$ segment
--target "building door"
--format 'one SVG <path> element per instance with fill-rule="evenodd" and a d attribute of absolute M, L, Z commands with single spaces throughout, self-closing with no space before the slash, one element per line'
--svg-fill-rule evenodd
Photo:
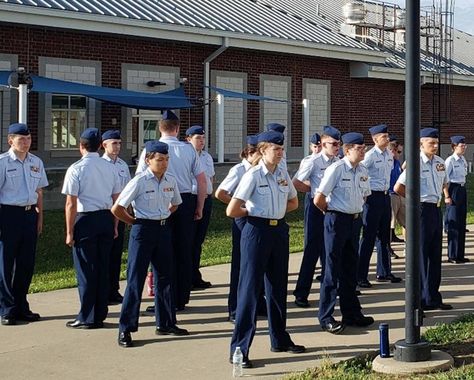
<path fill-rule="evenodd" d="M 137 129 L 137 136 L 135 148 L 133 154 L 139 157 L 147 141 L 155 140 L 160 138 L 160 134 L 158 129 L 159 123 L 161 119 L 161 115 L 156 115 L 138 114 L 133 116 L 132 123 L 132 127 Z"/>

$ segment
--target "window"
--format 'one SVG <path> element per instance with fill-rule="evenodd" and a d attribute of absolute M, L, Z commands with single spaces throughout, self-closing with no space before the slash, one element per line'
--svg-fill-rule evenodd
<path fill-rule="evenodd" d="M 65 149 L 78 148 L 80 136 L 86 125 L 86 112 L 87 108 L 86 103 L 86 97 L 73 95 L 52 95 L 52 149 Z"/>

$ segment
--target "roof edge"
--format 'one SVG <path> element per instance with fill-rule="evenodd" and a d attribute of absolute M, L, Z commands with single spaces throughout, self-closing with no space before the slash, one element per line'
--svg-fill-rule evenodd
<path fill-rule="evenodd" d="M 389 54 L 381 51 L 371 51 L 355 48 L 299 41 L 286 40 L 269 37 L 259 37 L 246 34 L 221 31 L 215 31 L 208 29 L 145 21 L 69 12 L 6 4 L 0 4 L 0 19 L 15 24 L 29 24 L 33 26 L 43 26 L 83 31 L 107 33 L 185 42 L 214 45 L 221 45 L 223 36 L 231 39 L 229 47 L 233 47 L 302 55 L 372 63 L 384 63 Z"/>

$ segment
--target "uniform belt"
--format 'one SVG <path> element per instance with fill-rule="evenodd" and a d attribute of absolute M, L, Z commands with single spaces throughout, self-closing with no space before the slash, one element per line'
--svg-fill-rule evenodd
<path fill-rule="evenodd" d="M 36 204 L 32 205 L 23 206 L 7 205 L 2 204 L 0 207 L 7 209 L 17 210 L 26 211 L 34 210 L 35 209 L 37 205 Z"/>
<path fill-rule="evenodd" d="M 372 194 L 382 194 L 387 195 L 389 193 L 388 190 L 384 190 L 386 191 L 372 191 Z"/>
<path fill-rule="evenodd" d="M 256 217 L 248 216 L 247 218 L 247 222 L 251 224 L 258 225 L 270 226 L 275 227 L 280 225 L 284 223 L 285 219 L 284 218 L 280 219 L 272 219 Z"/>
<path fill-rule="evenodd" d="M 454 186 L 465 187 L 465 184 L 457 183 L 455 183 L 451 182 L 450 184 Z"/>
<path fill-rule="evenodd" d="M 168 223 L 168 219 L 164 219 L 158 220 L 150 219 L 136 218 L 134 224 L 146 224 L 155 225 L 164 226 Z"/>
<path fill-rule="evenodd" d="M 354 213 L 356 214 L 345 213 L 338 211 L 331 210 L 327 210 L 326 213 L 330 213 L 337 214 L 345 216 L 349 216 L 353 218 L 354 219 L 356 219 L 360 217 L 362 213 Z"/>

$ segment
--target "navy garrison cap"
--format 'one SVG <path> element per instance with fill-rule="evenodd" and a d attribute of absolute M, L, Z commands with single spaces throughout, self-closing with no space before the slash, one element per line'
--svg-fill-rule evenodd
<path fill-rule="evenodd" d="M 332 126 L 324 126 L 323 129 L 323 135 L 331 137 L 336 140 L 340 140 L 341 136 L 340 131 L 336 128 Z"/>
<path fill-rule="evenodd" d="M 87 140 L 91 143 L 100 143 L 101 141 L 101 136 L 99 130 L 96 128 L 86 128 L 81 135 L 81 139 L 83 139 Z"/>
<path fill-rule="evenodd" d="M 22 123 L 13 123 L 15 124 L 11 124 L 8 129 L 8 134 L 27 135 L 31 134 L 30 133 L 26 124 Z"/>
<path fill-rule="evenodd" d="M 384 124 L 379 124 L 381 125 L 372 126 L 374 127 L 369 128 L 369 131 L 372 136 L 381 133 L 387 133 L 388 131 L 388 126 Z"/>
<path fill-rule="evenodd" d="M 439 136 L 439 134 L 438 129 L 429 127 L 428 128 L 424 128 L 420 130 L 420 138 L 438 138 Z"/>
<path fill-rule="evenodd" d="M 104 141 L 110 139 L 121 139 L 121 135 L 119 130 L 106 130 L 102 135 L 102 140 Z"/>
<path fill-rule="evenodd" d="M 342 140 L 343 144 L 356 144 L 360 145 L 364 144 L 364 139 L 362 134 L 360 133 L 354 132 L 350 132 L 343 135 L 342 136 Z"/>
<path fill-rule="evenodd" d="M 265 131 L 267 132 L 263 132 L 258 135 L 258 143 L 266 142 L 273 143 L 279 145 L 283 145 L 284 143 L 284 134 L 276 131 Z"/>
<path fill-rule="evenodd" d="M 465 138 L 466 137 L 458 135 L 460 136 L 452 136 L 450 137 L 452 144 L 458 145 L 457 144 L 465 143 Z"/>
<path fill-rule="evenodd" d="M 248 136 L 247 137 L 247 141 L 246 141 L 248 145 L 252 145 L 256 146 L 258 143 L 258 135 L 250 135 Z"/>
<path fill-rule="evenodd" d="M 145 143 L 145 151 L 148 153 L 155 153 L 168 154 L 168 144 L 161 142 L 157 140 L 152 140 Z"/>
<path fill-rule="evenodd" d="M 170 110 L 165 110 L 162 116 L 162 120 L 170 120 L 179 121 L 179 119 L 176 115 L 175 113 L 174 113 Z"/>
<path fill-rule="evenodd" d="M 397 137 L 395 135 L 391 134 L 389 136 L 389 140 L 390 142 L 397 141 Z"/>
<path fill-rule="evenodd" d="M 319 134 L 318 133 L 314 133 L 311 138 L 310 141 L 313 144 L 317 145 L 321 143 L 321 138 Z"/>
<path fill-rule="evenodd" d="M 285 127 L 284 125 L 277 123 L 269 123 L 266 128 L 268 132 L 269 131 L 274 131 L 282 133 L 284 133 Z"/>
<path fill-rule="evenodd" d="M 185 134 L 187 135 L 185 136 L 200 135 L 204 135 L 205 133 L 204 129 L 202 126 L 198 125 L 194 125 L 187 129 Z"/>

